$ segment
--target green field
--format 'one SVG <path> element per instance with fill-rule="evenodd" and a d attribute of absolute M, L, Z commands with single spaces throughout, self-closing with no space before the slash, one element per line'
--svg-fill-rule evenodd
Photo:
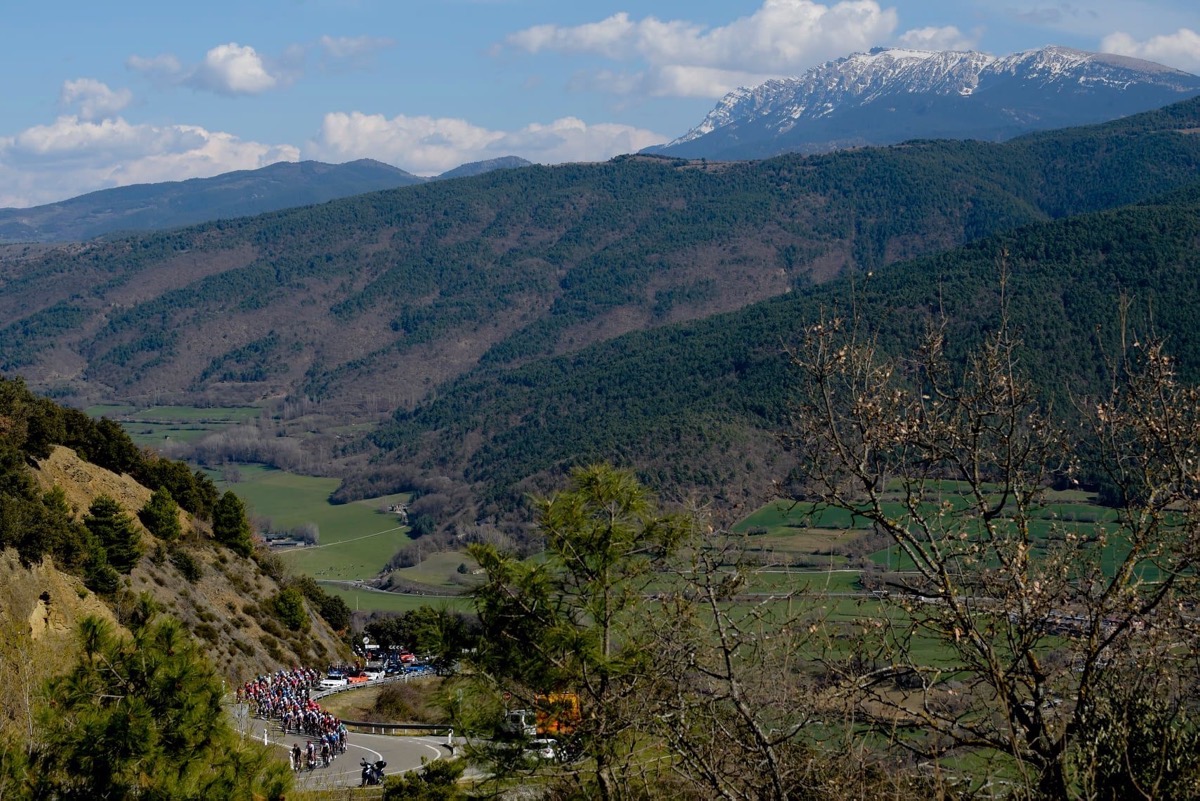
<path fill-rule="evenodd" d="M 405 526 L 400 525 L 397 516 L 385 511 L 388 505 L 409 502 L 409 494 L 398 494 L 341 505 L 330 504 L 327 497 L 339 485 L 339 479 L 302 476 L 259 465 L 236 465 L 236 471 L 206 471 L 221 491 L 232 490 L 245 502 L 250 517 L 267 519 L 274 530 L 285 530 L 312 523 L 319 529 L 318 546 L 278 552 L 293 572 L 328 580 L 372 579 L 384 568 L 396 551 L 410 543 Z M 138 446 L 159 447 L 172 442 L 193 442 L 222 429 L 253 421 L 263 414 L 260 408 L 248 406 L 237 407 L 139 406 L 106 404 L 84 410 L 92 417 L 106 417 L 120 423 Z M 345 598 L 351 607 L 369 611 L 403 611 L 430 603 L 432 598 L 330 588 L 332 592 Z M 464 554 L 443 554 L 402 572 L 406 580 L 462 590 L 454 581 L 457 566 L 467 560 Z M 359 431 L 363 426 L 347 426 L 345 431 Z"/>
<path fill-rule="evenodd" d="M 861 593 L 862 589 L 859 583 L 860 571 L 847 569 L 836 569 L 824 571 L 808 571 L 777 569 L 760 569 L 749 573 L 747 591 L 759 593 L 766 592 L 787 592 L 795 590 L 814 592 L 843 593 Z"/>
<path fill-rule="evenodd" d="M 863 520 L 854 517 L 849 513 L 840 509 L 814 509 L 812 504 L 795 504 L 781 501 L 771 503 L 759 509 L 732 527 L 735 533 L 747 533 L 765 530 L 769 534 L 786 534 L 797 529 L 812 529 L 841 530 L 852 529 L 865 524 Z"/>
<path fill-rule="evenodd" d="M 831 572 L 850 566 L 850 560 L 841 554 L 858 539 L 870 534 L 864 519 L 845 510 L 816 507 L 812 504 L 777 501 L 763 506 L 736 524 L 732 530 L 743 539 L 727 541 L 755 563 L 800 565 L 789 572 L 760 570 L 751 578 L 751 587 L 761 591 L 779 591 L 790 587 L 811 586 L 812 578 L 824 567 L 828 576 L 843 576 L 825 589 L 830 592 L 853 592 L 859 589 L 857 571 Z M 1088 493 L 1078 490 L 1046 491 L 1042 505 L 1031 510 L 1029 529 L 1038 552 L 1070 531 L 1085 539 L 1104 528 L 1114 535 L 1115 511 L 1095 504 Z M 948 502 L 953 510 L 963 510 L 969 503 L 959 482 L 927 482 L 926 488 L 930 502 Z M 893 546 L 869 553 L 868 559 L 890 571 L 906 571 L 914 568 L 910 559 Z M 891 482 L 883 506 L 885 513 L 901 518 L 906 515 L 898 482 Z M 1111 570 L 1125 550 L 1119 534 L 1108 541 L 1104 551 L 1103 564 L 1106 571 Z M 1154 579 L 1157 575 L 1148 568 L 1145 578 Z"/>
<path fill-rule="evenodd" d="M 402 494 L 341 505 L 330 504 L 327 497 L 339 484 L 338 479 L 301 476 L 258 465 L 237 465 L 235 471 L 207 471 L 221 490 L 231 489 L 245 502 L 249 516 L 269 519 L 272 529 L 284 530 L 311 523 L 319 528 L 319 545 L 280 554 L 294 571 L 326 579 L 363 579 L 375 577 L 397 550 L 410 542 L 396 516 L 383 510 L 390 504 L 408 502 L 409 496 Z M 92 417 L 106 416 L 120 423 L 138 445 L 156 447 L 174 441 L 191 442 L 225 428 L 250 422 L 261 416 L 262 410 L 253 406 L 217 407 L 98 405 L 85 410 Z M 228 481 L 235 473 L 238 480 Z"/>
<path fill-rule="evenodd" d="M 319 529 L 319 542 L 317 546 L 279 552 L 281 556 L 294 571 L 323 579 L 371 579 L 379 572 L 398 549 L 409 543 L 406 527 L 400 525 L 395 515 L 382 510 L 388 503 L 403 502 L 408 496 L 397 495 L 340 505 L 329 504 L 328 496 L 338 485 L 338 479 L 301 476 L 257 465 L 238 466 L 241 481 L 230 484 L 213 475 L 220 489 L 230 489 L 244 501 L 251 516 L 269 518 L 274 529 L 289 529 L 308 523 L 316 524 Z"/>
<path fill-rule="evenodd" d="M 463 590 L 466 582 L 471 582 L 470 577 L 458 573 L 459 566 L 465 564 L 469 571 L 477 568 L 475 561 L 463 551 L 450 551 L 431 554 L 419 564 L 411 567 L 399 569 L 393 572 L 394 577 L 404 580 L 459 592 Z"/>
<path fill-rule="evenodd" d="M 84 409 L 84 413 L 94 418 L 107 417 L 114 420 L 119 420 L 129 414 L 137 411 L 139 407 L 122 404 L 99 404 Z"/>
<path fill-rule="evenodd" d="M 324 585 L 326 591 L 343 599 L 352 611 L 407 612 L 424 606 L 443 607 L 453 610 L 467 612 L 473 609 L 470 598 L 464 597 L 421 596 L 417 595 L 389 593 L 365 590 L 351 590 L 338 585 Z"/>
<path fill-rule="evenodd" d="M 263 413 L 260 408 L 251 406 L 223 407 L 157 406 L 125 413 L 124 417 L 132 419 L 163 422 L 181 422 L 210 423 L 214 425 L 223 425 L 247 422 L 258 418 Z"/>
<path fill-rule="evenodd" d="M 231 489 L 244 500 L 251 517 L 266 518 L 277 531 L 314 523 L 319 529 L 319 545 L 279 553 L 293 571 L 326 580 L 365 580 L 375 577 L 398 550 L 411 543 L 395 515 L 382 510 L 389 504 L 407 502 L 408 496 L 398 495 L 341 505 L 330 504 L 327 497 L 338 486 L 338 479 L 307 477 L 256 465 L 238 465 L 236 482 L 228 483 L 225 475 L 211 474 L 221 489 Z M 860 572 L 850 568 L 844 550 L 870 531 L 864 519 L 847 511 L 779 501 L 760 508 L 734 527 L 735 538 L 723 543 L 761 567 L 749 570 L 747 592 L 781 594 L 795 590 L 841 594 L 861 592 Z M 255 407 L 206 408 L 175 406 L 142 408 L 110 405 L 87 409 L 94 416 L 107 416 L 122 423 L 138 444 L 153 446 L 172 441 L 192 441 L 220 429 L 256 419 L 263 412 Z M 353 607 L 364 610 L 401 611 L 428 604 L 436 594 L 459 594 L 471 580 L 458 572 L 461 563 L 474 570 L 476 564 L 463 552 L 434 553 L 418 565 L 393 572 L 396 579 L 430 587 L 431 596 L 390 594 L 330 587 Z M 1113 512 L 1090 503 L 1088 494 L 1078 491 L 1048 492 L 1043 506 L 1035 510 L 1030 532 L 1042 543 L 1068 527 L 1081 533 L 1113 520 Z M 948 500 L 958 509 L 968 503 L 956 482 L 930 482 L 926 486 L 932 500 Z M 893 548 L 872 552 L 871 560 L 893 571 L 913 567 Z M 904 514 L 896 482 L 885 505 L 890 513 Z M 1121 546 L 1111 541 L 1106 549 L 1106 563 L 1115 563 Z M 466 599 L 453 601 L 455 606 L 467 606 Z"/>
<path fill-rule="evenodd" d="M 194 442 L 211 433 L 257 419 L 262 413 L 261 408 L 244 406 L 234 407 L 210 407 L 168 406 L 138 407 L 127 405 L 103 404 L 87 408 L 84 412 L 93 417 L 107 417 L 120 423 L 137 445 L 147 447 L 158 447 L 173 442 Z"/>

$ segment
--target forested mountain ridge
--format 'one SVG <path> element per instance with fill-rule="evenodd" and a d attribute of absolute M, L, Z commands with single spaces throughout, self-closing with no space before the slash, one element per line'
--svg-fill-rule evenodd
<path fill-rule="evenodd" d="M 435 180 L 442 180 L 475 176 L 499 169 L 513 169 L 531 166 L 532 162 L 517 156 L 505 156 L 481 161 L 465 163 L 438 175 Z"/>
<path fill-rule="evenodd" d="M 1128 341 L 1152 334 L 1164 336 L 1185 380 L 1200 380 L 1200 250 L 1200 183 L 1144 204 L 1019 228 L 952 250 L 800 291 L 724 315 L 622 337 L 575 353 L 505 371 L 483 368 L 442 389 L 437 399 L 403 412 L 373 438 L 385 452 L 378 464 L 419 465 L 424 474 L 461 475 L 485 505 L 472 512 L 486 517 L 507 515 L 526 490 L 550 491 L 566 466 L 608 459 L 635 467 L 656 487 L 670 494 L 696 492 L 719 499 L 726 514 L 768 498 L 772 480 L 787 475 L 786 456 L 774 435 L 787 427 L 792 376 L 786 348 L 798 342 L 802 330 L 824 317 L 854 316 L 887 352 L 910 352 L 930 325 L 945 318 L 951 357 L 959 358 L 999 324 L 1002 270 L 1010 324 L 1022 341 L 1020 365 L 1065 419 L 1078 400 L 1101 395 L 1110 376 L 1105 361 L 1119 351 L 1121 298 L 1130 301 Z"/>
<path fill-rule="evenodd" d="M 316 161 L 279 162 L 254 170 L 240 170 L 209 177 L 105 189 L 31 208 L 0 208 L 0 242 L 78 242 L 100 236 L 141 231 L 160 230 L 314 204 L 366 193 L 530 165 L 526 160 L 511 156 L 465 164 L 432 178 L 421 177 L 373 159 L 362 159 L 333 165 Z"/>
<path fill-rule="evenodd" d="M 235 171 L 207 178 L 126 186 L 98 191 L 50 204 L 20 209 L 0 209 L 0 242 L 58 242 L 81 241 L 113 232 L 167 229 L 222 218 L 246 216 L 285 208 L 312 204 L 368 192 L 419 184 L 425 179 L 378 161 L 364 159 L 336 165 L 313 161 L 280 162 L 259 169 Z"/>
<path fill-rule="evenodd" d="M 605 164 L 532 167 L 366 195 L 316 206 L 57 250 L 0 263 L 0 370 L 21 372 L 33 385 L 69 396 L 235 403 L 270 397 L 310 398 L 343 415 L 415 406 L 447 381 L 481 365 L 505 369 L 633 331 L 725 312 L 857 269 L 872 269 L 1034 222 L 1140 201 L 1193 180 L 1200 157 L 1200 100 L 1100 126 L 1034 135 L 1003 144 L 936 141 L 735 165 L 628 156 Z"/>

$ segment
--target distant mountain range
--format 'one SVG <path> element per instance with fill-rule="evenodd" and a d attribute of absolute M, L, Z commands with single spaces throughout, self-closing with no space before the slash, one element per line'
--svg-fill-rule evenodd
<path fill-rule="evenodd" d="M 107 234 L 145 230 L 160 230 L 215 220 L 254 215 L 282 209 L 321 203 L 364 193 L 420 184 L 428 181 L 478 175 L 492 170 L 527 166 L 532 162 L 513 156 L 463 165 L 433 178 L 424 178 L 375 160 L 363 159 L 336 165 L 316 161 L 280 162 L 260 169 L 231 172 L 208 178 L 128 186 L 97 191 L 55 203 L 23 209 L 0 209 L 0 242 L 62 242 L 83 241 Z"/>
<path fill-rule="evenodd" d="M 1098 319 L 1112 320 L 1117 291 L 1151 300 L 1162 332 L 1175 333 L 1200 320 L 1194 197 L 1035 235 L 1023 232 L 974 247 L 964 268 L 961 254 L 910 262 L 1025 226 L 1156 200 L 1172 191 L 1195 190 L 1200 163 L 1200 97 L 1158 110 L 1095 126 L 1032 134 L 1004 143 L 937 141 L 727 164 L 630 155 L 604 163 L 502 170 L 250 217 L 61 247 L 10 245 L 0 263 L 0 370 L 83 406 L 98 401 L 227 405 L 286 398 L 290 414 L 323 414 L 322 427 L 303 429 L 305 449 L 349 462 L 322 468 L 349 477 L 343 498 L 444 483 L 449 494 L 480 499 L 465 520 L 511 511 L 522 492 L 552 486 L 564 467 L 582 459 L 636 464 L 659 487 L 719 487 L 731 500 L 763 489 L 782 463 L 770 431 L 779 425 L 787 384 L 779 354 L 799 322 L 847 297 L 846 274 L 875 276 L 865 288 L 891 325 L 921 332 L 942 290 L 947 308 L 965 308 L 960 343 L 992 324 L 970 310 L 988 307 L 997 254 L 1013 253 L 1014 287 L 1029 274 L 1026 341 L 1038 338 L 1056 372 L 1046 384 L 1081 391 L 1100 374 L 1085 335 Z M 395 409 L 395 417 L 369 441 L 350 443 L 340 425 L 369 421 Z M 1200 339 L 1180 336 L 1181 363 L 1200 366 Z M 1038 243 L 1054 239 L 1054 257 L 1038 264 Z"/>
<path fill-rule="evenodd" d="M 644 151 L 680 157 L 726 160 L 759 159 L 787 152 L 815 153 L 856 146 L 891 144 L 914 139 L 971 139 L 1001 141 L 1026 132 L 1097 123 L 1164 106 L 1200 94 L 1200 77 L 1144 60 L 1048 46 L 999 58 L 973 51 L 926 51 L 883 47 L 825 63 L 799 77 L 769 81 L 753 89 L 743 88 L 730 93 L 693 129 L 669 143 Z"/>

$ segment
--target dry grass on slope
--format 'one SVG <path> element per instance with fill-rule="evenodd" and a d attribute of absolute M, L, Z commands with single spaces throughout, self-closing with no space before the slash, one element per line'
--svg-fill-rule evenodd
<path fill-rule="evenodd" d="M 288 631 L 273 614 L 273 599 L 281 589 L 278 581 L 263 573 L 256 562 L 241 558 L 212 542 L 208 524 L 180 511 L 184 537 L 176 543 L 165 543 L 152 536 L 137 520 L 137 513 L 151 497 L 151 491 L 126 475 L 118 475 L 80 459 L 72 450 L 58 447 L 34 470 L 43 488 L 60 487 L 78 518 L 82 517 L 96 497 L 103 494 L 116 499 L 141 532 L 144 555 L 111 601 L 112 613 L 120 621 L 128 619 L 141 592 L 147 593 L 163 611 L 181 620 L 201 643 L 212 662 L 232 685 L 262 673 L 296 665 L 320 666 L 346 658 L 345 647 L 319 616 L 312 613 L 307 631 Z M 77 580 L 44 564 L 33 569 L 55 574 L 75 588 L 72 592 L 90 597 L 91 607 L 109 609 Z M 28 597 L 14 608 L 13 619 L 26 619 L 35 612 Z M 71 630 L 78 617 L 67 615 L 60 620 L 64 630 Z"/>

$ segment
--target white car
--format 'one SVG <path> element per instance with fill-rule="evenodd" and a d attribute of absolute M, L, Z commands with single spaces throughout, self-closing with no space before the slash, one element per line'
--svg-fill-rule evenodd
<path fill-rule="evenodd" d="M 558 759 L 558 752 L 557 743 L 554 739 L 544 738 L 539 738 L 531 741 L 526 752 L 529 755 L 543 761 L 554 761 Z"/>
<path fill-rule="evenodd" d="M 323 689 L 334 689 L 348 686 L 348 679 L 343 676 L 330 674 L 320 681 L 320 687 Z"/>

